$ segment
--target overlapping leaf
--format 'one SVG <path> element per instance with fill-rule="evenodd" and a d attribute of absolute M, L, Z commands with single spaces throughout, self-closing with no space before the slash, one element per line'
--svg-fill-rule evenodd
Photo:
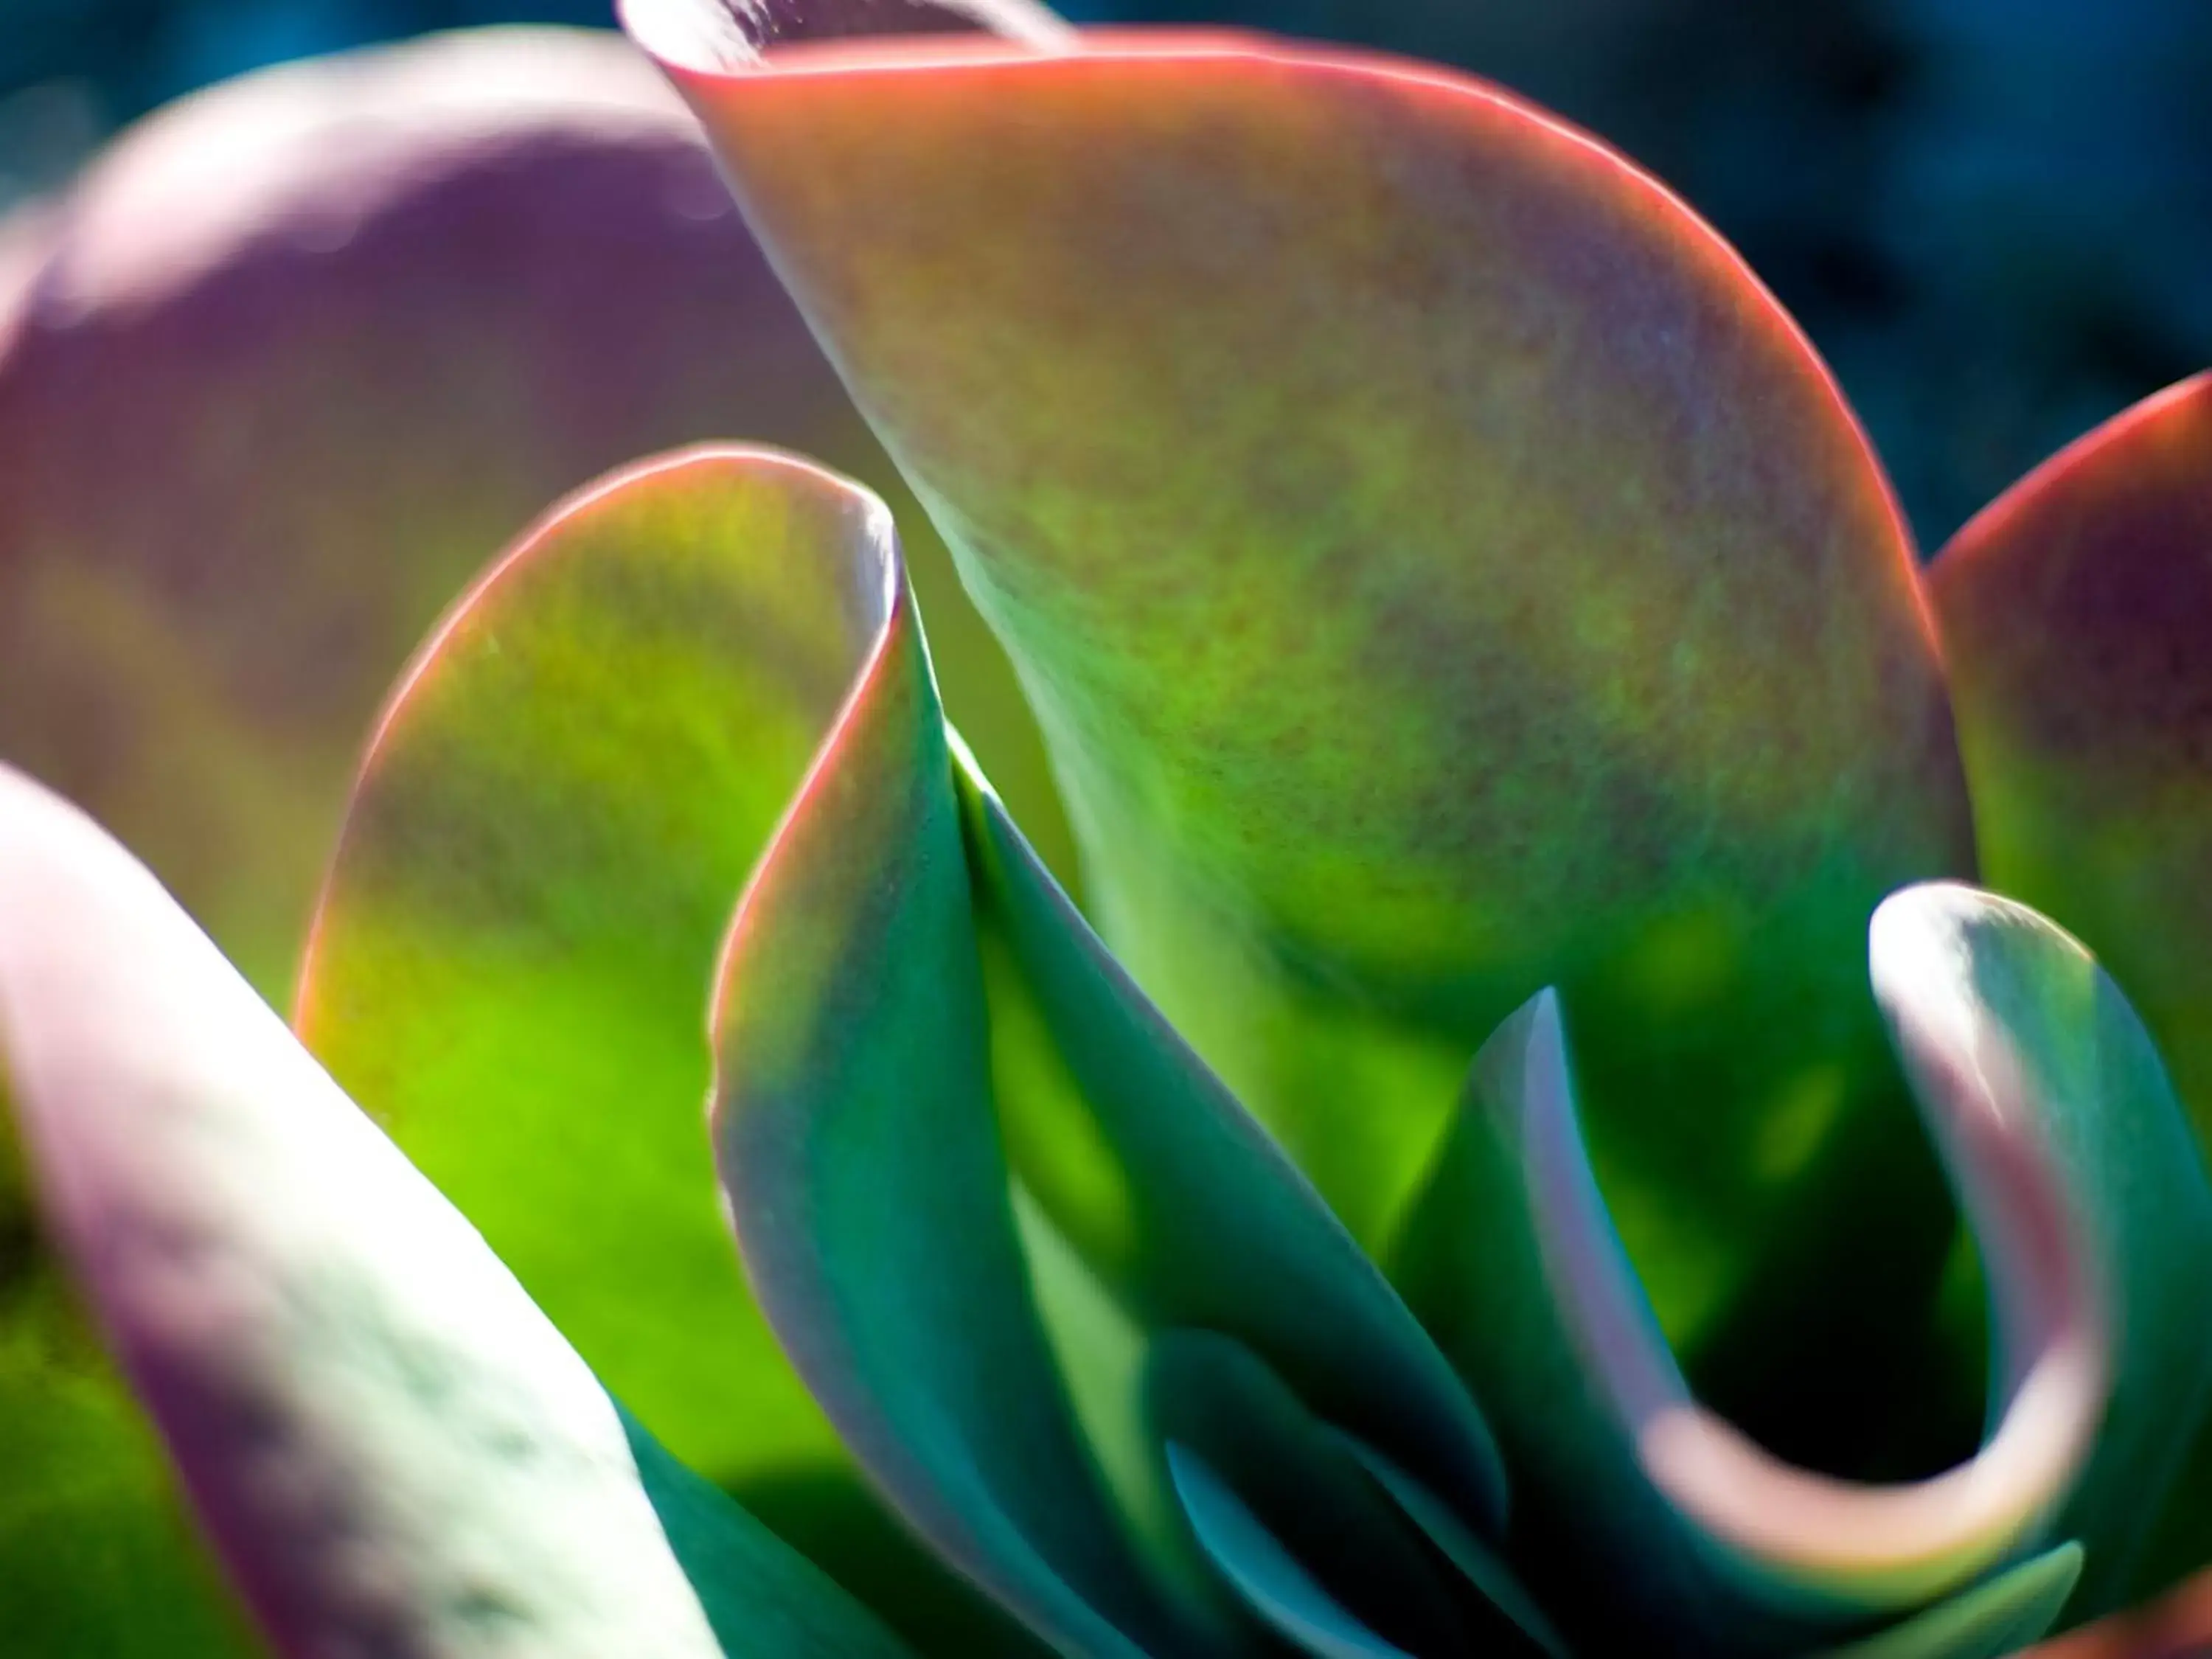
<path fill-rule="evenodd" d="M 1887 490 L 1820 364 L 1729 251 L 1663 191 L 1595 145 L 1491 90 L 1411 65 L 1322 57 L 1253 40 L 1089 33 L 1070 54 L 975 43 L 801 44 L 736 70 L 705 52 L 687 0 L 632 0 L 629 20 L 701 112 L 771 258 L 946 536 L 1032 692 L 1085 841 L 1101 926 L 1149 992 L 1301 1159 L 1359 1237 L 1376 1238 L 1443 1123 L 1463 1059 L 1535 983 L 1558 982 L 1593 1035 L 1585 1066 L 1597 1152 L 1669 1326 L 1698 1346 L 1754 1304 L 1762 1337 L 1729 1355 L 1731 1399 L 1759 1395 L 1771 1371 L 1829 1391 L 1801 1416 L 1839 1424 L 1875 1389 L 1838 1385 L 1899 1300 L 1923 1294 L 1948 1228 L 1852 962 L 1867 910 L 1899 882 L 1965 866 L 1966 817 L 1935 656 Z M 1834 1225 L 1878 1179 L 1899 1219 L 1878 1255 L 1854 1249 L 1853 1294 L 1779 1311 L 1761 1285 L 1837 1266 Z"/>
<path fill-rule="evenodd" d="M 2087 1610 L 2115 1600 L 2173 1471 L 2173 1448 L 2203 1412 L 2212 1346 L 2201 1321 L 2201 1263 L 2212 1257 L 2212 1191 L 2149 1040 L 2114 987 L 2076 943 L 2022 907 L 1960 887 L 1912 888 L 1888 900 L 1874 921 L 1874 982 L 1985 1254 L 1998 1338 L 1990 1441 L 1972 1464 L 1918 1486 L 1881 1490 L 1789 1469 L 1703 1411 L 1688 1395 L 1613 1236 L 1578 1141 L 1558 1006 L 1547 996 L 1507 1024 L 1478 1063 L 1471 1103 L 1401 1250 L 1401 1279 L 1498 1422 L 1510 1466 L 1526 1477 L 1534 1572 L 1587 1630 L 1656 1629 L 1694 1652 L 1797 1650 L 1809 1631 L 1926 1600 L 2050 1529 L 2087 1546 Z M 1605 1589 L 1595 1595 L 1544 1575 L 1601 1563 Z"/>
<path fill-rule="evenodd" d="M 817 1572 L 715 1493 L 691 1489 L 631 1425 L 477 1235 L 343 1095 L 147 872 L 79 813 L 11 769 L 0 772 L 0 1059 L 51 1222 L 134 1386 L 165 1434 L 201 1522 L 276 1653 L 474 1656 L 863 1656 L 895 1659 L 902 1650 Z"/>
<path fill-rule="evenodd" d="M 647 465 L 564 506 L 481 581 L 426 647 L 386 715 L 363 769 L 302 975 L 299 1030 L 333 1072 L 465 1211 L 595 1366 L 677 1454 L 809 1542 L 832 1525 L 823 1559 L 926 1625 L 951 1589 L 878 1523 L 843 1444 L 776 1345 L 742 1279 L 720 1211 L 701 1109 L 711 1077 L 704 1018 L 727 918 L 874 646 L 889 604 L 881 505 L 805 462 L 762 451 L 704 450 Z"/>
<path fill-rule="evenodd" d="M 532 515 L 600 469 L 665 444 L 718 433 L 798 442 L 869 478 L 912 521 L 917 575 L 954 650 L 948 690 L 1054 855 L 1052 798 L 1003 660 L 959 598 L 945 557 L 743 229 L 682 106 L 621 41 L 584 31 L 514 28 L 458 34 L 267 72 L 205 93 L 129 131 L 62 200 L 0 226 L 0 750 L 87 805 L 149 862 L 269 995 L 289 981 L 362 744 L 389 681 L 438 613 Z M 139 1413 L 102 1361 L 34 1236 L 15 1159 L 0 1154 L 0 1624 L 33 1649 L 170 1658 L 236 1650 L 217 1598 L 207 1594 Z M 867 1520 L 836 1491 L 797 1480 L 775 1497 L 795 1528 Z M 904 1559 L 890 1531 L 872 1554 Z"/>
<path fill-rule="evenodd" d="M 1988 880 L 2072 928 L 2100 955 L 2139 1008 L 2168 1061 L 2202 1145 L 2212 1143 L 2212 956 L 2203 946 L 2212 923 L 2203 874 L 2212 856 L 2212 751 L 2206 744 L 2212 685 L 2212 377 L 2198 376 L 2124 413 L 2038 469 L 1965 528 L 1936 561 L 1930 575 L 1974 797 L 1980 856 Z M 2142 1589 L 2162 1585 L 2212 1553 L 2212 1436 L 2189 1452 L 2162 1539 L 2144 1566 Z"/>

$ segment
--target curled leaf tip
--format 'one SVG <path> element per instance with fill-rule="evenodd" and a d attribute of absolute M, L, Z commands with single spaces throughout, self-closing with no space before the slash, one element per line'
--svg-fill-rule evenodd
<path fill-rule="evenodd" d="M 1896 1022 L 1928 1122 L 1991 1264 L 2006 1369 L 2006 1409 L 1997 1430 L 1972 1462 L 1926 1481 L 1872 1485 L 1810 1472 L 1778 1459 L 1692 1397 L 1612 1228 L 1578 1127 L 1559 999 L 1543 992 L 1506 1024 L 1477 1064 L 1486 1093 L 1518 1146 L 1544 1273 L 1583 1363 L 1630 1441 L 1644 1476 L 1707 1542 L 1765 1580 L 1864 1607 L 1905 1607 L 1962 1583 L 2026 1540 L 2064 1498 L 2087 1456 L 2110 1386 L 2110 1334 L 2089 1253 L 2029 1079 L 2002 1028 L 1973 1002 L 1948 927 L 1948 896 L 1985 902 L 1968 889 L 1921 887 L 1883 907 L 1873 933 L 1877 993 Z"/>

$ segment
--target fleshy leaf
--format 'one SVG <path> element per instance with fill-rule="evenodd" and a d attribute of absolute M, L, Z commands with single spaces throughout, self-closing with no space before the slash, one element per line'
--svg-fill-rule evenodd
<path fill-rule="evenodd" d="M 1905 879 L 1965 867 L 1969 833 L 1942 690 L 1900 522 L 1863 441 L 1810 349 L 1730 252 L 1680 204 L 1596 144 L 1488 88 L 1418 67 L 1228 38 L 1092 33 L 1065 54 L 983 43 L 795 46 L 741 73 L 693 54 L 700 0 L 629 0 L 628 21 L 701 113 L 769 256 L 933 516 L 1026 678 L 1078 823 L 1103 931 L 1170 1018 L 1291 1148 L 1363 1241 L 1381 1234 L 1443 1126 L 1465 1055 L 1538 984 L 1557 982 L 1595 1035 L 1585 1065 L 1599 1150 L 1674 1328 L 1703 1336 L 1771 1261 L 1796 1276 L 1853 1255 L 1863 1290 L 1768 1322 L 1754 1358 L 1838 1346 L 1808 1326 L 1872 1331 L 1931 1275 L 1948 1231 L 1867 998 L 1848 966 L 1871 905 Z M 1899 1218 L 1878 1255 L 1829 1225 L 1876 1182 Z"/>
<path fill-rule="evenodd" d="M 368 753 L 304 966 L 295 1027 L 334 1075 L 465 1212 L 613 1387 L 688 1463 L 737 1482 L 763 1466 L 841 1462 L 835 1440 L 750 1304 L 720 1215 L 701 1108 L 711 1075 L 703 1014 L 726 916 L 838 708 L 874 621 L 847 567 L 848 544 L 871 532 L 867 514 L 847 489 L 802 463 L 757 452 L 708 450 L 647 464 L 558 507 L 460 603 L 403 681 Z"/>
<path fill-rule="evenodd" d="M 867 1508 L 849 1456 L 781 1351 L 731 1253 L 700 1107 L 712 1079 L 704 1018 L 726 920 L 882 625 L 879 503 L 808 464 L 764 451 L 708 449 L 640 465 L 559 507 L 461 601 L 405 677 L 370 746 L 303 969 L 297 1029 L 333 1073 L 474 1222 L 612 1387 L 683 1459 L 781 1520 L 775 1494 L 803 1480 L 809 1510 Z M 854 1559 L 824 1553 L 857 1590 L 876 1539 L 854 1537 Z"/>
<path fill-rule="evenodd" d="M 266 995 L 283 994 L 374 711 L 411 648 L 472 576 L 548 503 L 612 464 L 710 433 L 796 444 L 872 483 L 907 522 L 915 580 L 948 652 L 945 694 L 1047 853 L 1066 867 L 1066 836 L 1009 670 L 960 594 L 943 549 L 849 403 L 733 210 L 688 113 L 627 45 L 599 31 L 512 28 L 465 32 L 270 70 L 204 92 L 131 128 L 60 200 L 0 222 L 0 752 L 81 801 L 144 858 Z M 0 1128 L 0 1627 L 27 1650 L 148 1659 L 240 1651 L 188 1545 L 151 1437 L 33 1235 L 19 1169 Z M 796 1475 L 778 1502 L 821 1510 Z"/>
<path fill-rule="evenodd" d="M 1547 1659 L 1565 1659 L 1569 1650 L 1552 1622 L 1516 1578 L 1495 1547 L 1474 1534 L 1460 1516 L 1422 1482 L 1368 1447 L 1347 1437 L 1348 1447 L 1380 1486 L 1486 1601 L 1496 1607 Z"/>
<path fill-rule="evenodd" d="M 1875 1636 L 1817 1656 L 1817 1659 L 2003 1659 L 2043 1635 L 2057 1620 L 2080 1576 L 2083 1553 L 2079 1544 L 2068 1543 L 2047 1551 Z"/>
<path fill-rule="evenodd" d="M 1471 1650 L 1470 1632 L 1422 1538 L 1367 1474 L 1355 1455 L 1248 1347 L 1209 1330 L 1166 1330 L 1156 1335 L 1149 1349 L 1146 1388 L 1147 1418 L 1167 1459 L 1170 1478 L 1201 1547 L 1237 1589 L 1268 1622 L 1285 1629 L 1283 1595 L 1255 1595 L 1255 1585 L 1271 1579 L 1308 1583 L 1393 1652 L 1458 1654 Z M 1248 1565 L 1271 1549 L 1293 1567 L 1255 1573 Z M 1226 1538 L 1257 1528 L 1271 1542 L 1231 1547 Z"/>
<path fill-rule="evenodd" d="M 2078 933 L 2127 990 L 2164 1052 L 2201 1136 L 2212 1139 L 2212 895 L 2203 878 L 2212 856 L 2212 374 L 2173 387 L 2107 423 L 2038 469 L 1960 532 L 1929 574 L 1972 787 L 1984 878 Z"/>
<path fill-rule="evenodd" d="M 1298 1649 L 1317 1659 L 1411 1659 L 1411 1656 L 1370 1630 L 1309 1573 L 1226 1482 L 1197 1453 L 1170 1441 L 1165 1449 L 1170 1475 L 1194 1529 L 1208 1554 L 1252 1608 Z"/>
<path fill-rule="evenodd" d="M 2199 1659 L 2212 1650 L 2212 1571 L 2201 1571 L 2152 1606 L 2117 1614 L 2022 1652 L 2017 1659 Z"/>
<path fill-rule="evenodd" d="M 868 635 L 843 702 L 732 921 L 713 997 L 714 1143 L 728 1214 L 761 1308 L 848 1446 L 902 1514 L 945 1557 L 1062 1653 L 1128 1659 L 1181 1647 L 1166 1602 L 1143 1575 L 1075 1421 L 1031 1296 L 992 1106 L 988 1020 L 951 752 L 888 516 L 876 500 L 848 484 L 842 493 L 861 516 L 844 546 L 829 547 Z"/>
<path fill-rule="evenodd" d="M 739 1659 L 910 1659 L 910 1651 L 823 1573 L 713 1485 L 680 1463 L 627 1412 L 620 1413 L 640 1476 L 673 1556 L 689 1578 L 725 1655 Z"/>
<path fill-rule="evenodd" d="M 1965 888 L 1936 884 L 1894 896 L 1875 917 L 1875 987 L 1922 1094 L 1954 1091 L 1965 1121 L 2008 1107 L 2013 1091 L 2064 1193 L 2112 1334 L 2110 1395 L 2088 1461 L 2055 1522 L 2060 1535 L 2079 1538 L 2087 1553 L 2075 1607 L 2094 1614 L 2120 1601 L 2185 1448 L 2212 1406 L 2212 1330 L 2204 1321 L 2204 1287 L 2212 1271 L 2212 1184 L 2154 1042 L 2124 995 L 2084 946 L 2025 905 Z M 2027 1249 L 1996 1255 L 1985 1233 L 1985 1265 L 2001 1328 L 2006 1299 L 2023 1292 L 2009 1278 L 2039 1271 Z M 2009 1369 L 2025 1356 L 2001 1355 Z"/>
<path fill-rule="evenodd" d="M 1985 880 L 2051 915 L 2087 943 L 2139 1009 L 2168 1062 L 2202 1146 L 2212 1146 L 2212 911 L 2203 875 L 2212 860 L 2212 374 L 2182 383 L 2121 415 L 2038 468 L 1964 528 L 1936 562 L 1929 577 L 1958 709 Z M 2142 1567 L 2138 1590 L 2154 1589 L 2212 1556 L 2212 1433 L 2190 1451 L 2162 1535 Z"/>
<path fill-rule="evenodd" d="M 1510 1467 L 1520 1473 L 1538 1573 L 1566 1561 L 1603 1562 L 1612 1607 L 1563 1601 L 1578 1620 L 1656 1621 L 1700 1650 L 1778 1651 L 1863 1609 L 1910 1607 L 1977 1572 L 2051 1524 L 2083 1540 L 2093 1565 L 2086 1606 L 2111 1593 L 2171 1472 L 2172 1447 L 2201 1412 L 2212 1343 L 2191 1313 L 2212 1231 L 2212 1195 L 2150 1043 L 2109 981 L 2075 942 L 2021 907 L 1961 887 L 1907 889 L 1876 913 L 1871 945 L 1874 983 L 1987 1261 L 1998 1336 L 1990 1439 L 1971 1465 L 1908 1486 L 1865 1486 L 1789 1468 L 1692 1400 L 1623 1255 L 1581 1146 L 1556 1000 L 1541 996 L 1503 1028 L 1477 1061 L 1473 1101 L 1401 1248 L 1400 1280 L 1492 1413 Z M 2097 1576 L 2100 1548 L 2118 1565 Z"/>
<path fill-rule="evenodd" d="M 473 1231 L 343 1096 L 149 874 L 80 813 L 12 770 L 0 769 L 0 1036 L 10 1092 L 46 1212 L 122 1364 L 163 1431 L 200 1519 L 276 1651 L 302 1656 L 352 1650 L 444 1656 L 718 1656 L 723 1651 L 669 1544 L 618 1409 Z M 732 1653 L 801 1656 L 900 1652 L 826 1581 L 743 1518 L 696 1511 L 686 1553 L 731 1596 L 747 1586 L 772 1596 Z"/>
<path fill-rule="evenodd" d="M 138 849 L 269 995 L 284 991 L 367 729 L 394 674 L 446 605 L 548 502 L 632 457 L 713 435 L 790 446 L 871 482 L 914 526 L 917 579 L 957 650 L 952 704 L 1054 857 L 1060 847 L 1008 674 L 894 470 L 865 428 L 733 210 L 682 106 L 624 44 L 597 31 L 513 28 L 464 32 L 260 72 L 198 95 L 129 130 L 53 213 L 0 319 L 0 751 L 82 801 Z M 129 457 L 131 488 L 115 487 L 117 457 Z"/>
<path fill-rule="evenodd" d="M 1494 1528 L 1506 1512 L 1506 1486 L 1486 1425 L 1437 1348 L 1306 1181 L 1145 999 L 1055 884 L 988 788 L 969 769 L 963 781 L 971 867 L 989 977 L 997 1091 L 1012 1161 L 1041 1204 L 1149 1327 L 1206 1328 L 1241 1342 L 1294 1390 L 1306 1409 L 1426 1474 L 1464 1517 Z"/>

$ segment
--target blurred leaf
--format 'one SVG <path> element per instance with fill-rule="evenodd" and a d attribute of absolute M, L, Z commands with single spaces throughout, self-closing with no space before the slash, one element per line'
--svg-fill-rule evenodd
<path fill-rule="evenodd" d="M 2038 1555 L 1875 1636 L 1829 1651 L 1815 1659 L 2002 1659 L 2043 1635 L 2056 1621 L 2077 1582 L 2083 1554 L 2078 1543 L 2067 1543 Z"/>
<path fill-rule="evenodd" d="M 2078 933 L 2126 989 L 2159 1041 L 2202 1137 L 2212 1138 L 2212 899 L 2202 875 L 2212 860 L 2212 750 L 2207 747 L 2212 693 L 2212 387 L 2210 374 L 2178 386 L 2109 422 L 2037 470 L 1968 526 L 1934 563 L 1929 581 L 1956 700 L 1984 878 Z"/>
<path fill-rule="evenodd" d="M 2109 1617 L 2026 1651 L 2018 1659 L 2199 1659 L 2212 1648 L 2212 1570 L 2201 1570 L 2151 1606 Z"/>
<path fill-rule="evenodd" d="M 1194 1530 L 1212 1559 L 1251 1607 L 1294 1646 L 1317 1659 L 1412 1659 L 1409 1655 L 1374 1632 L 1312 1577 L 1236 1492 L 1200 1455 L 1171 1441 L 1165 1448 L 1170 1474 Z"/>
<path fill-rule="evenodd" d="M 896 473 L 860 422 L 732 208 L 690 118 L 623 41 L 599 32 L 506 28 L 457 34 L 252 75 L 132 127 L 61 202 L 0 223 L 0 750 L 83 802 L 149 861 L 268 995 L 286 987 L 374 707 L 413 645 L 467 580 L 546 502 L 611 464 L 678 441 L 719 433 L 796 441 L 870 479 L 898 506 L 937 628 L 954 643 L 947 692 L 1042 842 L 1066 868 L 1065 836 L 1018 690 Z M 70 1481 L 0 1498 L 0 1624 L 32 1650 L 168 1658 L 235 1650 L 228 1613 L 208 1597 L 138 1411 L 89 1341 L 32 1234 L 21 1170 L 0 1133 L 0 1465 L 68 1464 Z M 693 985 L 667 1013 L 690 1018 L 702 1000 L 712 937 Z M 898 1559 L 902 1539 L 886 1528 L 866 1551 L 872 1569 Z M 98 1628 L 48 1625 L 97 1607 Z M 732 354 L 701 352 L 705 337 L 742 343 Z"/>
<path fill-rule="evenodd" d="M 915 554 L 942 628 L 959 631 L 953 703 L 1058 857 L 1054 805 L 1013 684 L 892 467 L 858 418 L 735 213 L 682 106 L 617 37 L 584 30 L 509 28 L 457 33 L 252 75 L 158 113 L 124 134 L 31 238 L 21 277 L 0 285 L 0 751 L 85 803 L 150 862 L 270 996 L 283 993 L 369 720 L 410 650 L 475 573 L 553 499 L 635 456 L 707 437 L 786 443 L 866 478 L 915 523 Z"/>
<path fill-rule="evenodd" d="M 276 1651 L 301 1656 L 349 1650 L 604 1659 L 611 1652 L 713 1656 L 723 1652 L 665 1534 L 651 1493 L 616 1407 L 478 1237 L 338 1091 L 143 868 L 77 811 L 12 770 L 0 770 L 0 1031 L 15 1107 L 53 1225 L 122 1364 L 162 1429 L 199 1518 Z M 897 1655 L 861 1613 L 764 1530 L 690 1493 L 681 1505 L 685 1550 L 747 1655 Z M 78 1653 L 106 1645 L 89 1626 Z"/>

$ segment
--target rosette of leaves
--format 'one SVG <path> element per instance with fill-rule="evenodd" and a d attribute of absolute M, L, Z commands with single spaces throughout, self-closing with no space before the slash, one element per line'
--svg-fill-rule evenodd
<path fill-rule="evenodd" d="M 2212 380 L 2154 398 L 2028 477 L 1922 571 L 1875 459 L 1811 348 L 1723 242 L 1630 163 L 1506 94 L 1425 66 L 1249 37 L 1075 32 L 1024 6 L 637 4 L 629 21 L 699 116 L 769 264 L 1022 676 L 1084 855 L 1079 911 L 948 722 L 899 538 L 920 533 L 874 489 L 779 447 L 720 443 L 639 463 L 568 499 L 468 588 L 398 678 L 355 781 L 285 1029 L 151 875 L 80 812 L 19 773 L 0 779 L 0 1051 L 40 1210 L 262 1638 L 283 1655 L 1723 1655 L 1990 1659 L 2136 1604 L 2212 1555 L 2212 1205 L 2199 1139 L 2212 1120 L 2204 929 L 2212 622 Z M 2185 1651 L 2187 1602 L 2065 1639 L 2081 1652 Z"/>

